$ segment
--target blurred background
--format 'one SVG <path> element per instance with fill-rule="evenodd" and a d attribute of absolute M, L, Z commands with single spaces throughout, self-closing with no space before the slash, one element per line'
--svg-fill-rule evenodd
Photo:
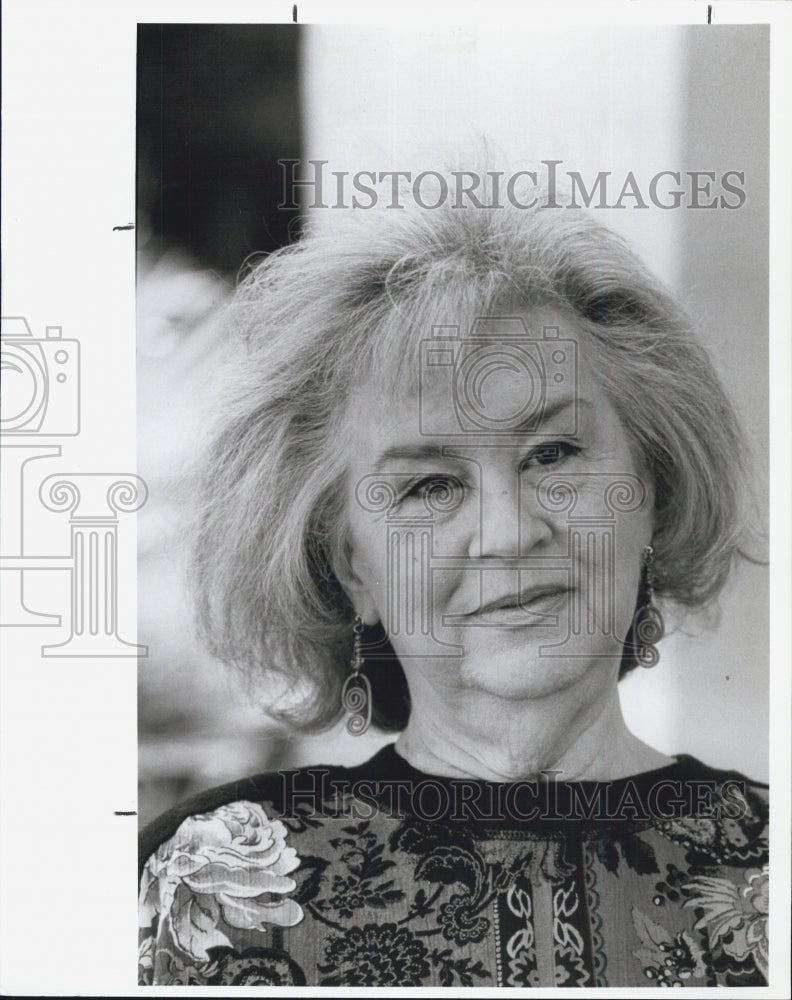
<path fill-rule="evenodd" d="M 139 641 L 150 646 L 139 672 L 140 822 L 196 791 L 256 771 L 309 763 L 362 761 L 389 737 L 373 732 L 355 740 L 342 730 L 298 739 L 267 720 L 265 690 L 252 700 L 230 674 L 196 645 L 185 584 L 179 513 L 192 485 L 189 467 L 212 409 L 212 378 L 222 346 L 216 312 L 232 291 L 242 262 L 299 238 L 299 211 L 283 209 L 283 159 L 328 160 L 327 171 L 412 170 L 476 167 L 485 144 L 500 168 L 525 169 L 531 161 L 554 159 L 590 180 L 601 170 L 645 180 L 664 170 L 742 171 L 747 198 L 740 210 L 600 210 L 599 219 L 622 232 L 693 314 L 741 414 L 755 453 L 759 528 L 766 526 L 767 465 L 768 225 L 768 28 L 764 26 L 500 28 L 485 26 L 410 28 L 374 26 L 150 24 L 138 26 L 138 469 L 150 488 L 150 499 L 139 515 Z M 686 752 L 766 781 L 768 767 L 768 568 L 745 563 L 723 596 L 720 622 L 668 636 L 655 671 L 637 671 L 620 686 L 625 713 L 633 731 L 666 753 Z M 333 213 L 315 209 L 319 225 Z"/>

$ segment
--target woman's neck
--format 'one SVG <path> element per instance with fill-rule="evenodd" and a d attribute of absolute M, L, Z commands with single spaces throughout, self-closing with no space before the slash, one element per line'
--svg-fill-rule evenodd
<path fill-rule="evenodd" d="M 623 718 L 615 685 L 601 703 L 588 703 L 581 707 L 578 699 L 561 693 L 538 701 L 510 702 L 478 692 L 456 705 L 452 713 L 417 698 L 408 725 L 395 743 L 396 751 L 418 770 L 440 776 L 514 782 L 543 776 L 560 780 L 614 780 L 665 766 L 673 760 L 645 744 L 629 731 Z"/>

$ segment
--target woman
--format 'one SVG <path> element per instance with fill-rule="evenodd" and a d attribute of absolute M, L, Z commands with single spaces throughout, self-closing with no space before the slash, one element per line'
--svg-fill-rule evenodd
<path fill-rule="evenodd" d="M 259 776 L 207 792 L 156 821 L 142 837 L 141 981 L 162 984 L 589 986 L 761 984 L 767 972 L 766 793 L 739 774 L 716 771 L 690 757 L 668 758 L 631 735 L 620 713 L 616 682 L 637 665 L 654 666 L 663 625 L 657 605 L 700 610 L 716 598 L 746 537 L 740 437 L 731 408 L 685 317 L 620 239 L 575 210 L 457 210 L 365 213 L 265 260 L 241 284 L 228 321 L 241 346 L 227 414 L 208 461 L 195 542 L 199 618 L 213 653 L 267 679 L 272 712 L 300 727 L 327 727 L 345 710 L 353 734 L 374 722 L 400 736 L 358 768 L 330 766 Z"/>

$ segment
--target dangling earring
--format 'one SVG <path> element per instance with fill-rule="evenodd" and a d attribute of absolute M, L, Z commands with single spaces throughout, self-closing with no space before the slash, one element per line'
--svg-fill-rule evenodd
<path fill-rule="evenodd" d="M 360 672 L 363 666 L 362 646 L 363 618 L 357 614 L 353 625 L 354 645 L 352 665 L 353 672 L 346 678 L 342 690 L 341 698 L 343 708 L 349 715 L 346 726 L 349 733 L 354 736 L 359 736 L 366 732 L 371 722 L 372 703 L 371 688 L 368 678 Z"/>
<path fill-rule="evenodd" d="M 654 589 L 654 573 L 653 569 L 654 553 L 652 546 L 647 546 L 643 549 L 642 560 L 641 592 L 644 600 L 635 611 L 632 627 L 635 646 L 635 658 L 640 665 L 646 668 L 654 667 L 659 660 L 659 653 L 655 645 L 664 637 L 664 624 L 661 612 L 652 604 Z"/>

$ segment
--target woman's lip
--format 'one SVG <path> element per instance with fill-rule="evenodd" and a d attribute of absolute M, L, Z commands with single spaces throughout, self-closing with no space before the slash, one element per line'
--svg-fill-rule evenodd
<path fill-rule="evenodd" d="M 518 595 L 508 595 L 485 604 L 469 615 L 469 617 L 475 617 L 509 612 L 518 614 L 538 610 L 544 610 L 542 606 L 549 602 L 555 603 L 555 599 L 566 598 L 571 592 L 569 587 L 554 586 L 530 591 L 525 591 Z"/>

